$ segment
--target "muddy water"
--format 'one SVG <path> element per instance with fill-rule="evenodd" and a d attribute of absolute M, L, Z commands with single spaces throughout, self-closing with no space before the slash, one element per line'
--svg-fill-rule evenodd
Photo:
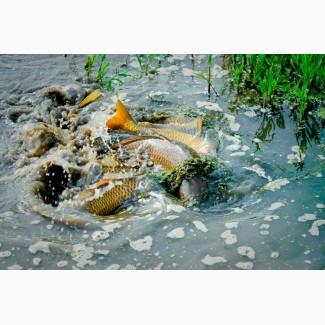
<path fill-rule="evenodd" d="M 262 140 L 256 136 L 262 121 L 258 107 L 246 106 L 238 112 L 229 110 L 232 94 L 223 89 L 230 75 L 220 67 L 221 58 L 216 56 L 213 72 L 215 76 L 215 88 L 222 95 L 208 99 L 205 81 L 190 76 L 193 63 L 190 56 L 170 56 L 165 58 L 156 76 L 137 78 L 139 70 L 133 56 L 110 56 L 114 66 L 128 61 L 127 70 L 135 78 L 129 78 L 113 92 L 106 91 L 101 100 L 86 107 L 81 113 L 85 118 L 85 125 L 105 140 L 111 140 L 104 126 L 106 118 L 112 115 L 117 93 L 129 106 L 146 108 L 142 110 L 133 108 L 132 112 L 138 118 L 154 112 L 168 112 L 175 116 L 192 115 L 208 116 L 207 125 L 209 136 L 217 145 L 217 155 L 232 173 L 231 187 L 236 195 L 222 202 L 214 198 L 199 206 L 185 207 L 176 199 L 169 195 L 151 178 L 144 179 L 137 190 L 147 195 L 131 199 L 119 209 L 113 218 L 105 221 L 99 220 L 81 208 L 64 202 L 55 207 L 44 203 L 30 191 L 35 169 L 51 158 L 61 165 L 69 163 L 69 155 L 50 151 L 40 158 L 26 158 L 22 140 L 24 132 L 33 127 L 40 117 L 47 118 L 46 105 L 38 93 L 41 88 L 53 85 L 65 85 L 76 82 L 88 87 L 82 80 L 85 56 L 12 55 L 1 55 L 0 60 L 0 128 L 1 132 L 0 219 L 0 269 L 258 269 L 320 269 L 325 267 L 325 230 L 322 224 L 325 217 L 325 153 L 319 145 L 309 144 L 302 171 L 292 163 L 296 156 L 296 140 L 293 130 L 294 126 L 286 111 L 282 121 L 274 124 L 274 128 L 266 139 Z M 67 214 L 83 218 L 88 223 L 83 227 L 70 227 L 48 221 L 35 212 L 35 205 L 56 215 Z M 197 55 L 193 68 L 200 71 L 206 67 L 206 57 Z M 12 119 L 11 111 L 23 108 L 29 112 Z M 319 130 L 321 143 L 324 143 L 324 132 Z"/>

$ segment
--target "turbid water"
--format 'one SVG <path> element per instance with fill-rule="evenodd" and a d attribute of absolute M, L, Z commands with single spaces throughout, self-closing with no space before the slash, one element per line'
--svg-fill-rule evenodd
<path fill-rule="evenodd" d="M 188 207 L 164 191 L 152 178 L 144 178 L 137 189 L 142 195 L 129 200 L 108 220 L 99 220 L 82 208 L 61 202 L 58 207 L 53 207 L 31 193 L 33 169 L 50 160 L 68 167 L 73 158 L 67 153 L 54 153 L 50 150 L 39 158 L 26 156 L 33 144 L 25 145 L 23 134 L 41 121 L 49 118 L 47 99 L 40 96 L 40 89 L 49 86 L 77 83 L 86 88 L 90 86 L 83 83 L 85 56 L 17 55 L 1 55 L 0 60 L 0 127 L 1 131 L 0 220 L 0 269 L 321 269 L 325 267 L 325 157 L 324 146 L 311 142 L 308 146 L 303 168 L 299 169 L 293 162 L 299 161 L 294 126 L 287 108 L 283 117 L 274 118 L 274 122 L 259 132 L 263 119 L 258 106 L 246 106 L 234 111 L 229 109 L 233 94 L 223 90 L 230 76 L 221 66 L 221 58 L 216 56 L 213 72 L 218 97 L 208 97 L 206 82 L 192 76 L 193 63 L 191 56 L 175 55 L 166 57 L 155 76 L 138 78 L 129 78 L 113 92 L 105 91 L 101 100 L 84 107 L 80 113 L 84 124 L 105 141 L 113 139 L 104 126 L 106 119 L 112 115 L 117 95 L 133 108 L 132 112 L 138 120 L 156 112 L 166 112 L 174 116 L 205 116 L 209 136 L 216 144 L 218 156 L 231 173 L 231 188 L 236 194 L 222 201 L 214 197 L 200 205 Z M 68 214 L 87 220 L 85 227 L 71 227 L 45 220 L 34 210 L 35 205 L 55 215 Z M 132 75 L 139 75 L 139 69 L 134 57 L 130 55 L 126 69 Z M 206 55 L 196 55 L 193 69 L 200 71 L 206 67 Z M 113 66 L 127 61 L 126 55 L 112 55 Z M 324 144 L 324 130 L 318 130 L 321 144 Z M 96 178 L 95 165 L 89 176 Z M 268 137 L 262 136 L 268 130 Z"/>

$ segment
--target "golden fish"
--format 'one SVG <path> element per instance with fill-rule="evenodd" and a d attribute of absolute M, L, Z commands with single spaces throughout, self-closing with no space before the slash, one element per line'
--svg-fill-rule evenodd
<path fill-rule="evenodd" d="M 155 165 L 161 165 L 164 169 L 168 169 L 172 168 L 193 157 L 189 151 L 183 148 L 178 145 L 172 143 L 168 140 L 150 136 L 135 136 L 121 141 L 119 145 L 123 145 L 127 149 L 133 150 L 141 146 L 146 149 Z"/>
<path fill-rule="evenodd" d="M 93 102 L 99 98 L 101 94 L 100 89 L 97 89 L 92 92 L 85 98 L 80 102 L 79 107 L 80 108 L 81 108 Z"/>
<path fill-rule="evenodd" d="M 145 148 L 149 153 L 151 158 L 156 165 L 161 165 L 164 169 L 168 170 L 182 164 L 186 161 L 194 158 L 191 153 L 180 146 L 170 142 L 167 140 L 150 136 L 135 136 L 121 141 L 119 145 L 123 145 L 127 149 L 135 149 L 141 146 Z M 184 178 L 178 191 L 179 198 L 184 201 L 199 200 L 206 198 L 207 188 L 207 182 L 201 177 L 195 176 L 187 180 Z M 100 181 L 98 185 L 102 184 Z"/>
<path fill-rule="evenodd" d="M 78 200 L 84 203 L 85 208 L 90 212 L 100 216 L 106 216 L 120 205 L 121 205 L 123 201 L 129 197 L 134 190 L 137 182 L 137 178 L 132 176 L 123 178 L 119 176 L 108 179 L 103 179 L 95 185 L 95 188 L 87 189 L 81 192 L 78 196 Z"/>
<path fill-rule="evenodd" d="M 148 122 L 140 123 L 138 124 L 148 126 L 152 128 L 171 129 L 175 130 L 175 129 L 180 132 L 189 134 L 196 135 L 202 132 L 202 128 L 203 120 L 201 117 L 194 118 L 185 118 L 169 117 L 164 119 L 162 123 L 157 124 L 153 124 Z"/>
<path fill-rule="evenodd" d="M 137 132 L 150 130 L 152 132 L 163 136 L 170 140 L 174 140 L 184 144 L 195 151 L 200 154 L 208 154 L 212 153 L 213 147 L 207 140 L 202 138 L 200 134 L 202 125 L 202 121 L 200 118 L 195 121 L 197 131 L 194 135 L 184 132 L 184 128 L 180 130 L 177 127 L 171 126 L 167 129 L 166 124 L 162 125 L 152 124 L 147 122 L 141 123 L 136 123 L 130 115 L 127 109 L 119 99 L 116 104 L 116 112 L 114 116 L 106 121 L 106 126 L 111 129 L 121 129 L 132 132 Z"/>

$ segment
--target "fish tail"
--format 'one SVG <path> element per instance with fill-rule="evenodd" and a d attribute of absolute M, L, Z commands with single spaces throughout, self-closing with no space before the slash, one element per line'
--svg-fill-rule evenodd
<path fill-rule="evenodd" d="M 111 129 L 122 129 L 135 132 L 139 130 L 139 128 L 133 119 L 130 115 L 125 105 L 119 100 L 117 100 L 116 105 L 116 113 L 113 115 L 114 116 L 106 121 L 106 126 Z"/>
<path fill-rule="evenodd" d="M 101 94 L 100 89 L 97 89 L 92 92 L 79 104 L 79 108 L 81 108 L 93 102 L 99 98 Z"/>

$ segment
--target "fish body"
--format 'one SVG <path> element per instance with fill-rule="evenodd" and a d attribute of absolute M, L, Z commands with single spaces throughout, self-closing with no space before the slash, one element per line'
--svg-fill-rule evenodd
<path fill-rule="evenodd" d="M 140 147 L 144 148 L 149 154 L 151 158 L 155 165 L 161 165 L 165 169 L 169 169 L 174 167 L 180 164 L 184 161 L 192 158 L 192 154 L 187 150 L 178 145 L 174 144 L 169 141 L 165 139 L 145 137 L 138 136 L 140 137 L 132 137 L 128 139 L 121 141 L 120 145 L 122 145 L 127 149 L 132 150 L 136 149 Z"/>
<path fill-rule="evenodd" d="M 178 127 L 175 127 L 175 123 L 168 128 L 166 123 L 162 125 L 152 124 L 147 122 L 141 123 L 137 123 L 135 122 L 122 102 L 118 100 L 116 104 L 116 112 L 113 117 L 106 121 L 106 126 L 111 129 L 122 129 L 131 132 L 149 131 L 163 136 L 170 140 L 173 140 L 184 144 L 199 154 L 211 154 L 213 151 L 213 147 L 209 141 L 201 136 L 202 121 L 199 117 L 194 123 L 194 128 L 192 124 L 190 130 L 198 130 L 194 135 L 193 131 L 189 132 L 185 132 L 186 128 L 182 128 L 178 122 Z"/>
<path fill-rule="evenodd" d="M 127 149 L 133 150 L 143 146 L 149 153 L 155 165 L 161 165 L 166 171 L 184 163 L 184 161 L 193 159 L 193 156 L 190 151 L 186 150 L 180 146 L 164 139 L 155 138 L 151 138 L 147 136 L 135 136 L 122 141 L 119 143 Z M 193 200 L 201 200 L 206 198 L 207 188 L 207 181 L 203 178 L 199 176 L 195 176 L 187 180 L 183 180 L 178 191 L 178 195 L 180 199 L 187 202 Z"/>
<path fill-rule="evenodd" d="M 90 212 L 100 216 L 104 216 L 108 215 L 119 206 L 131 195 L 135 188 L 137 181 L 137 177 L 128 177 L 117 179 L 106 179 L 102 180 L 93 188 L 82 191 L 78 196 L 78 200 L 83 203 L 85 208 Z"/>
<path fill-rule="evenodd" d="M 116 114 L 106 122 L 107 127 L 111 129 L 122 129 L 131 132 L 138 133 L 142 131 L 149 131 L 150 135 L 142 136 L 135 136 L 121 141 L 119 145 L 128 150 L 134 150 L 141 147 L 147 151 L 155 165 L 161 165 L 164 169 L 169 170 L 176 166 L 181 165 L 184 161 L 189 160 L 198 155 L 193 153 L 193 149 L 196 153 L 208 152 L 209 148 L 206 147 L 203 139 L 200 134 L 202 130 L 202 121 L 200 118 L 193 120 L 188 120 L 183 124 L 178 119 L 170 120 L 170 124 L 152 124 L 147 122 L 141 123 L 136 123 L 130 115 L 123 103 L 118 100 L 116 106 Z M 78 195 L 78 199 L 88 211 L 97 215 L 102 216 L 108 215 L 119 206 L 132 194 L 136 187 L 138 177 L 133 175 L 131 176 L 119 176 L 117 173 L 114 177 L 112 174 L 109 178 L 103 178 L 91 188 L 86 189 Z M 199 179 L 199 177 L 195 177 L 194 179 L 184 180 L 179 190 L 179 197 L 186 201 L 202 197 L 206 184 Z M 180 144 L 174 143 L 168 140 L 179 142 Z M 181 144 L 185 144 L 184 148 Z"/>

